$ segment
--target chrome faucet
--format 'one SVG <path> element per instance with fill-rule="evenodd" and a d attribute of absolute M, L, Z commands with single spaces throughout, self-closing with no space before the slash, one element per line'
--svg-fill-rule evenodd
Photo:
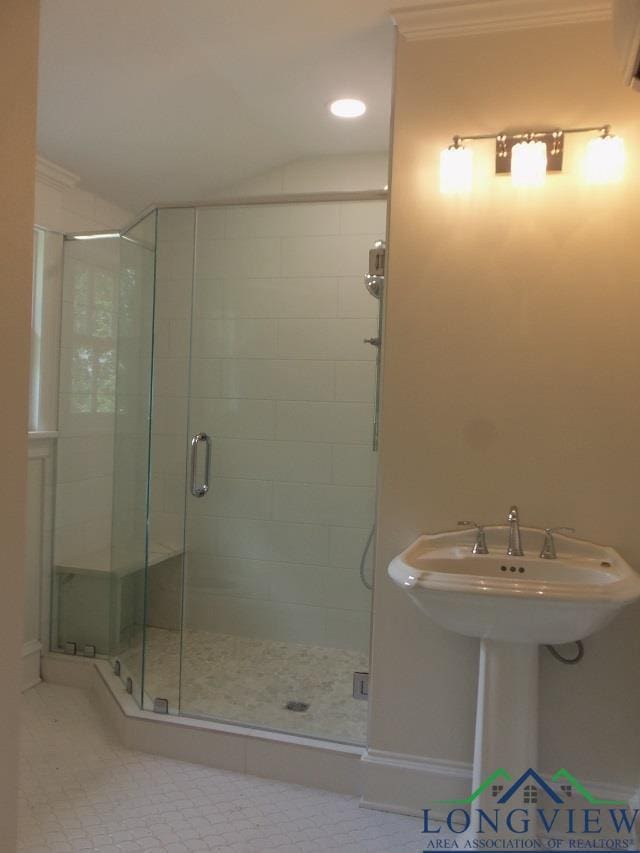
<path fill-rule="evenodd" d="M 509 523 L 509 537 L 507 553 L 508 556 L 524 556 L 521 541 L 521 535 L 519 521 L 519 514 L 517 506 L 513 505 L 510 509 L 507 519 Z"/>
<path fill-rule="evenodd" d="M 481 554 L 485 555 L 489 553 L 487 546 L 484 526 L 472 521 L 459 521 L 458 525 L 477 529 L 475 544 L 472 549 L 472 554 Z"/>
<path fill-rule="evenodd" d="M 543 545 L 539 556 L 543 559 L 556 559 L 557 555 L 554 537 L 554 534 L 558 532 L 563 533 L 575 533 L 575 529 L 570 527 L 557 527 L 553 528 L 545 528 L 544 531 L 545 536 Z"/>

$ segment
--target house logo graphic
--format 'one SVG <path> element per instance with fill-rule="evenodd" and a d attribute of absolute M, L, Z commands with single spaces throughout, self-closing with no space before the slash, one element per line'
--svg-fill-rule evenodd
<path fill-rule="evenodd" d="M 430 836 L 424 853 L 437 850 L 484 850 L 554 851 L 565 853 L 582 850 L 639 853 L 634 833 L 640 827 L 639 810 L 629 808 L 625 802 L 598 797 L 566 769 L 561 767 L 548 779 L 531 767 L 515 777 L 502 767 L 491 774 L 466 798 L 433 801 L 434 808 L 424 809 L 423 835 Z M 443 817 L 442 806 L 449 806 L 448 812 Z"/>
<path fill-rule="evenodd" d="M 539 773 L 532 768 L 527 769 L 520 777 L 513 781 L 511 775 L 501 767 L 485 779 L 482 783 L 468 798 L 460 799 L 434 801 L 439 804 L 470 805 L 475 801 L 488 789 L 493 797 L 499 805 L 507 804 L 519 790 L 523 788 L 523 801 L 529 804 L 536 803 L 542 791 L 552 801 L 559 806 L 577 793 L 589 804 L 595 806 L 626 806 L 624 802 L 597 798 L 566 769 L 560 768 L 551 778 L 551 782 L 557 783 L 558 791 L 544 780 Z"/>

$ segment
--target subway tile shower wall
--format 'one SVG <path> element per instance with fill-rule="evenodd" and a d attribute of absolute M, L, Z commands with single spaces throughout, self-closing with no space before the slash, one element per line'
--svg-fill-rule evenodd
<path fill-rule="evenodd" d="M 213 476 L 210 494 L 204 500 L 188 499 L 185 627 L 367 651 L 371 595 L 359 580 L 359 563 L 374 517 L 375 455 L 371 449 L 376 352 L 362 340 L 376 334 L 378 305 L 362 285 L 371 244 L 385 235 L 386 204 L 382 201 L 236 206 L 200 209 L 195 220 L 194 210 L 160 210 L 158 232 L 152 472 L 152 539 L 179 549 L 184 519 L 185 457 L 190 432 L 206 431 L 213 436 Z"/>

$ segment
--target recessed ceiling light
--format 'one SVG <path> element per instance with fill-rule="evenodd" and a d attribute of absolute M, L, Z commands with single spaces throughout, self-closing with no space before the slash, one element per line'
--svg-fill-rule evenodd
<path fill-rule="evenodd" d="M 366 111 L 366 105 L 362 100 L 350 98 L 334 100 L 329 106 L 331 113 L 335 116 L 343 118 L 354 118 L 363 115 Z"/>

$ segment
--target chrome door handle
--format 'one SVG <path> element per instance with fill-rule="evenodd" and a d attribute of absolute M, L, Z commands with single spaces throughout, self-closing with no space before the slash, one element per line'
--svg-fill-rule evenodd
<path fill-rule="evenodd" d="M 191 445 L 191 494 L 195 497 L 200 498 L 205 496 L 209 490 L 209 485 L 211 462 L 211 439 L 209 435 L 205 433 L 198 433 L 192 436 Z M 206 446 L 206 454 L 204 479 L 200 485 L 196 484 L 198 457 L 198 447 L 201 442 L 205 442 Z"/>

